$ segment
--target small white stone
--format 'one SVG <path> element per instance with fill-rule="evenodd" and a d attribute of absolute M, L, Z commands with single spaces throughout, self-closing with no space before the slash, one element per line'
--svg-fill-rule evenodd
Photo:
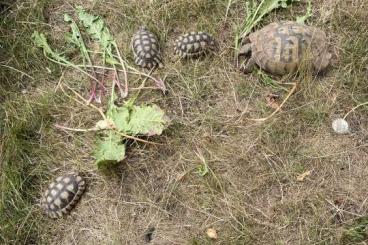
<path fill-rule="evenodd" d="M 332 127 L 335 132 L 339 134 L 345 134 L 350 132 L 349 128 L 349 124 L 348 123 L 345 119 L 339 118 L 337 119 L 335 119 L 332 123 Z"/>

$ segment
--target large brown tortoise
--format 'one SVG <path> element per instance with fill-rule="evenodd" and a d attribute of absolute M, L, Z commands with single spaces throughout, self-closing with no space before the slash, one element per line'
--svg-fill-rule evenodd
<path fill-rule="evenodd" d="M 282 75 L 295 72 L 298 70 L 303 62 L 311 62 L 313 73 L 317 73 L 325 69 L 328 65 L 332 55 L 327 51 L 328 44 L 325 32 L 317 28 L 290 21 L 284 21 L 282 22 L 272 23 L 253 33 L 244 39 L 239 55 L 245 55 L 250 57 L 247 62 L 242 68 L 245 73 L 250 72 L 256 63 L 261 69 L 273 74 Z"/>

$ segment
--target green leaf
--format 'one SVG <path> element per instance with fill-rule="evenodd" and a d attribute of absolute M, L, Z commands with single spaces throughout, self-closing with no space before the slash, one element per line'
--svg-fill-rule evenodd
<path fill-rule="evenodd" d="M 278 7 L 286 8 L 286 7 L 294 2 L 301 1 L 299 0 L 262 0 L 260 4 L 257 6 L 250 4 L 246 5 L 248 6 L 247 11 L 248 15 L 246 19 L 242 25 L 243 27 L 241 32 L 239 36 L 243 38 L 248 35 L 251 31 L 263 18 L 266 15 L 275 9 L 280 8 Z"/>
<path fill-rule="evenodd" d="M 312 9 L 312 2 L 313 1 L 309 0 L 308 3 L 307 11 L 305 15 L 303 16 L 299 16 L 296 18 L 296 22 L 300 23 L 301 24 L 305 24 L 306 20 L 311 17 L 313 16 Z"/>
<path fill-rule="evenodd" d="M 114 122 L 116 129 L 126 134 L 133 135 L 145 135 L 149 136 L 156 135 L 160 135 L 166 126 L 167 122 L 164 111 L 160 109 L 157 105 L 153 105 L 149 106 L 148 105 L 138 106 L 133 105 L 128 101 L 124 106 L 118 107 L 114 105 L 110 107 L 107 113 L 107 117 L 109 118 Z"/>
<path fill-rule="evenodd" d="M 106 57 L 106 59 L 105 60 L 107 64 L 112 65 L 119 65 L 120 64 L 118 60 L 112 57 Z"/>
<path fill-rule="evenodd" d="M 107 137 L 104 138 L 97 143 L 96 148 L 94 152 L 94 156 L 96 159 L 96 163 L 98 167 L 98 168 L 107 167 L 110 165 L 113 165 L 121 161 L 125 158 L 125 145 L 126 144 L 122 143 L 122 139 L 121 136 L 117 134 L 113 131 L 109 129 Z"/>
<path fill-rule="evenodd" d="M 72 43 L 78 47 L 82 56 L 84 62 L 87 61 L 90 65 L 92 64 L 87 48 L 85 44 L 81 33 L 77 25 L 69 14 L 64 14 L 64 22 L 65 20 L 68 24 L 69 23 L 71 29 L 71 33 L 68 33 L 67 38 L 67 40 L 71 43 Z"/>
<path fill-rule="evenodd" d="M 109 63 L 111 63 L 111 60 L 114 60 L 112 52 L 112 47 L 116 45 L 114 40 L 103 20 L 100 16 L 95 16 L 86 12 L 82 7 L 78 7 L 77 10 L 79 18 L 82 23 L 86 28 L 87 33 L 92 36 L 92 38 L 96 40 L 99 44 L 101 47 L 103 52 L 107 54 L 107 58 L 109 58 Z"/>
<path fill-rule="evenodd" d="M 115 126 L 118 130 L 123 132 L 126 133 L 126 128 L 129 123 L 130 114 L 129 110 L 126 106 L 120 107 L 114 106 L 116 105 L 111 105 L 106 114 L 107 118 L 108 118 L 114 122 Z"/>
<path fill-rule="evenodd" d="M 45 35 L 36 31 L 34 31 L 32 35 L 33 40 L 36 46 L 43 49 L 43 52 L 46 57 L 58 63 L 60 63 L 64 65 L 73 65 L 63 56 L 53 51 L 49 45 L 45 36 Z"/>
<path fill-rule="evenodd" d="M 146 135 L 150 136 L 155 135 L 160 135 L 165 127 L 167 122 L 164 111 L 155 105 L 150 106 L 133 106 L 130 116 L 130 120 L 127 126 L 126 131 L 134 135 Z"/>
<path fill-rule="evenodd" d="M 272 88 L 280 90 L 284 90 L 284 91 L 288 92 L 288 90 L 282 86 L 273 79 L 267 74 L 261 70 L 258 70 L 257 73 L 258 77 L 262 83 L 266 86 L 272 87 Z"/>
<path fill-rule="evenodd" d="M 203 176 L 207 175 L 209 171 L 208 166 L 206 162 L 203 162 L 202 164 L 197 167 L 197 172 L 200 176 L 204 177 Z"/>

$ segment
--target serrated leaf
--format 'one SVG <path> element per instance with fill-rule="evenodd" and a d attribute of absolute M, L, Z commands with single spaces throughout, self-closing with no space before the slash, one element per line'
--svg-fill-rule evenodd
<path fill-rule="evenodd" d="M 68 41 L 78 47 L 82 56 L 84 62 L 86 61 L 90 64 L 92 64 L 87 48 L 85 44 L 81 33 L 77 25 L 74 21 L 71 16 L 65 13 L 64 16 L 64 21 L 65 21 L 70 24 L 69 25 L 71 29 L 71 33 L 67 33 L 69 34 L 66 36 Z"/>
<path fill-rule="evenodd" d="M 126 131 L 134 135 L 146 135 L 150 136 L 155 135 L 160 135 L 165 127 L 167 122 L 164 111 L 159 108 L 159 107 L 155 105 L 149 106 L 133 106 L 130 115 L 130 119 L 126 129 Z"/>
<path fill-rule="evenodd" d="M 112 47 L 115 43 L 113 38 L 103 20 L 100 16 L 95 16 L 86 12 L 83 8 L 79 7 L 78 6 L 77 10 L 79 18 L 82 23 L 86 28 L 87 33 L 92 36 L 92 38 L 96 40 L 99 44 L 104 52 L 106 53 L 109 58 L 113 60 Z"/>
<path fill-rule="evenodd" d="M 126 134 L 133 135 L 145 135 L 149 136 L 156 135 L 160 135 L 166 126 L 167 122 L 164 111 L 155 105 L 147 105 L 139 106 L 131 105 L 128 101 L 125 105 L 121 107 L 113 106 L 109 109 L 106 116 L 114 122 L 116 129 Z"/>
<path fill-rule="evenodd" d="M 94 156 L 96 159 L 96 163 L 98 167 L 98 168 L 107 167 L 110 165 L 113 165 L 121 161 L 125 158 L 125 145 L 126 144 L 122 143 L 122 139 L 121 136 L 110 130 L 108 133 L 108 135 L 97 143 L 96 148 L 94 152 Z"/>
<path fill-rule="evenodd" d="M 57 62 L 61 63 L 65 65 L 73 65 L 63 56 L 53 51 L 49 45 L 45 36 L 43 33 L 40 33 L 36 31 L 34 31 L 32 35 L 33 40 L 36 46 L 40 48 L 42 48 L 43 52 L 46 57 L 51 59 Z"/>

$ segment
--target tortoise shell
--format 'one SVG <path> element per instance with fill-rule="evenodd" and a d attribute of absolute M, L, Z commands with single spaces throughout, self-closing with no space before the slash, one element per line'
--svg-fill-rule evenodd
<path fill-rule="evenodd" d="M 207 33 L 203 32 L 191 32 L 180 36 L 179 37 L 175 42 L 175 54 L 182 58 L 186 58 L 197 57 L 203 54 L 209 50 L 216 48 L 215 47 L 215 42 L 211 35 Z"/>
<path fill-rule="evenodd" d="M 132 39 L 132 48 L 134 55 L 135 59 L 135 63 L 141 67 L 151 69 L 157 67 L 163 67 L 162 59 L 160 53 L 157 39 L 154 34 L 147 30 L 143 25 L 134 35 Z"/>
<path fill-rule="evenodd" d="M 48 188 L 44 194 L 41 204 L 45 214 L 52 218 L 62 217 L 62 215 L 69 213 L 71 210 L 79 200 L 85 189 L 85 182 L 82 177 L 75 173 L 71 173 L 66 175 L 59 177 L 48 186 Z"/>
<path fill-rule="evenodd" d="M 331 56 L 331 55 L 327 50 L 327 38 L 325 32 L 317 28 L 290 21 L 283 21 L 285 22 L 272 23 L 264 27 L 260 30 L 250 34 L 249 37 L 248 42 L 250 42 L 252 55 L 250 56 L 260 68 L 274 74 L 284 75 L 283 74 L 295 72 L 304 61 L 309 61 L 313 66 L 313 71 L 318 72 L 324 69 L 328 66 Z"/>

